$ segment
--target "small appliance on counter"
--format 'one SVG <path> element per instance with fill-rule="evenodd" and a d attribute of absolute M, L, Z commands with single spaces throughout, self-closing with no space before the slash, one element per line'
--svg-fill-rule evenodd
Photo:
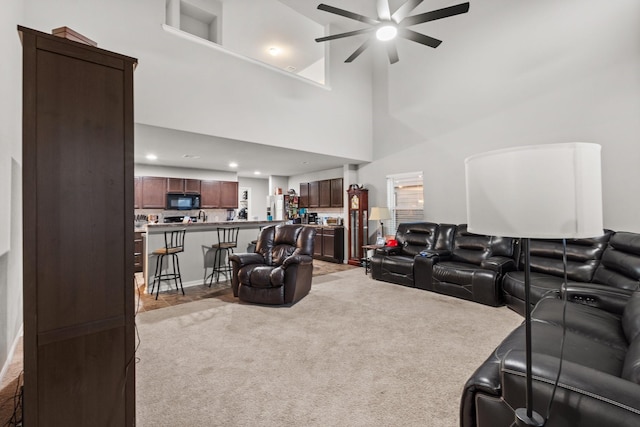
<path fill-rule="evenodd" d="M 318 218 L 317 213 L 307 213 L 307 224 L 317 224 Z"/>
<path fill-rule="evenodd" d="M 192 219 L 191 218 L 190 216 L 185 216 L 180 215 L 176 216 L 165 216 L 163 222 L 166 223 L 181 223 L 188 222 Z"/>
<path fill-rule="evenodd" d="M 245 208 L 243 208 L 238 212 L 237 217 L 239 220 L 247 220 L 248 215 L 247 213 L 247 209 Z"/>

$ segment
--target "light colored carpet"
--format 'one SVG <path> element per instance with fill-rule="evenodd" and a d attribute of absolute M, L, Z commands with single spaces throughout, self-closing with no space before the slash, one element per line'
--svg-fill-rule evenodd
<path fill-rule="evenodd" d="M 506 335 L 523 320 L 505 307 L 494 308 L 429 292 L 373 280 L 359 268 L 313 278 L 312 293 L 292 307 L 272 307 L 240 303 L 230 294 L 138 314 L 137 320 L 141 341 L 137 354 L 137 426 L 410 426 L 451 427 L 459 425 L 459 403 L 464 382 Z"/>

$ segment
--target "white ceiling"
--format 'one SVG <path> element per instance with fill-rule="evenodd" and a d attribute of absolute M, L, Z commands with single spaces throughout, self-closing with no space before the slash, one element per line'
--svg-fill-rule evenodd
<path fill-rule="evenodd" d="M 232 160 L 240 165 L 236 170 L 239 176 L 256 177 L 254 171 L 259 170 L 264 178 L 270 175 L 289 176 L 341 167 L 345 164 L 357 164 L 361 161 L 228 139 L 138 124 L 135 129 L 136 135 L 135 163 L 226 171 L 234 171 L 228 165 Z M 269 0 L 260 4 L 271 4 L 273 11 L 278 11 L 279 17 L 263 7 L 257 8 L 254 0 L 223 0 L 224 7 L 245 5 L 250 8 L 243 14 L 234 9 L 233 16 L 243 16 L 242 23 L 234 25 L 241 29 L 237 32 L 227 28 L 224 33 L 235 34 L 236 41 L 231 49 L 237 52 L 241 51 L 266 63 L 270 59 L 264 56 L 265 41 L 276 41 L 285 46 L 291 46 L 292 51 L 303 51 L 306 42 L 308 49 L 318 51 L 314 40 L 318 27 L 314 22 L 326 26 L 331 25 L 331 33 L 362 28 L 368 25 L 344 17 L 318 10 L 317 5 L 323 2 L 329 5 L 376 18 L 376 0 L 324 0 L 320 1 L 298 0 Z M 462 1 L 438 0 L 426 0 L 410 14 L 420 13 L 460 3 Z M 333 41 L 329 43 L 349 43 L 355 47 L 360 45 L 362 36 Z M 315 58 L 315 53 L 299 61 L 289 58 L 287 63 L 302 66 Z M 390 0 L 391 11 L 397 9 L 406 0 Z M 145 156 L 152 153 L 159 157 L 156 161 L 148 161 Z M 309 31 L 303 30 L 304 20 L 312 27 Z M 306 16 L 301 21 L 291 10 Z M 401 61 L 406 60 L 406 56 L 401 55 Z M 288 25 L 285 20 L 295 21 Z M 284 63 L 274 65 L 282 67 Z"/>

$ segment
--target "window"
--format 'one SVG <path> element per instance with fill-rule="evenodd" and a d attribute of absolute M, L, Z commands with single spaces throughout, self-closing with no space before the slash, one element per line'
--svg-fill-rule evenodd
<path fill-rule="evenodd" d="M 387 176 L 387 184 L 388 206 L 392 217 L 385 226 L 385 234 L 390 235 L 395 235 L 398 224 L 407 222 L 424 221 L 424 215 L 423 176 L 422 172 L 414 172 L 410 173 L 391 175 Z"/>

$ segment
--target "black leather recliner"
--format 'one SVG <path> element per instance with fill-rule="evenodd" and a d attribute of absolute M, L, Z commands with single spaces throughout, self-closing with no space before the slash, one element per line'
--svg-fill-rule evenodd
<path fill-rule="evenodd" d="M 449 255 L 435 254 L 428 254 L 420 260 L 420 274 L 425 276 L 422 279 L 433 291 L 493 306 L 502 305 L 502 290 L 500 285 L 503 274 L 516 268 L 515 262 L 513 258 L 515 244 L 515 240 L 511 238 L 480 235 L 468 232 L 466 224 L 457 226 L 453 244 L 453 249 Z"/>
<path fill-rule="evenodd" d="M 387 246 L 377 249 L 371 259 L 371 274 L 374 279 L 403 285 L 411 287 L 415 287 L 414 274 L 414 258 L 422 251 L 434 249 L 438 234 L 439 224 L 428 222 L 399 223 L 395 238 L 399 246 Z"/>
<path fill-rule="evenodd" d="M 280 305 L 285 304 L 293 304 L 301 299 L 310 292 L 312 280 L 314 239 L 316 232 L 316 228 L 300 225 L 271 225 L 263 228 L 260 233 L 256 245 L 255 253 L 238 253 L 229 257 L 233 269 L 232 280 L 232 287 L 234 295 L 243 301 L 255 303 Z"/>

